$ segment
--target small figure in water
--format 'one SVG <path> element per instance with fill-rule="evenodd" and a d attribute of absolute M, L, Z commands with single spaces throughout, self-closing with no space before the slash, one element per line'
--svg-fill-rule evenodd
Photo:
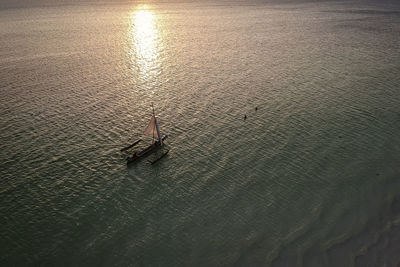
<path fill-rule="evenodd" d="M 255 111 L 259 110 L 258 109 L 257 105 L 255 108 Z"/>
<path fill-rule="evenodd" d="M 244 116 L 244 120 L 248 119 L 247 118 L 246 113 Z"/>

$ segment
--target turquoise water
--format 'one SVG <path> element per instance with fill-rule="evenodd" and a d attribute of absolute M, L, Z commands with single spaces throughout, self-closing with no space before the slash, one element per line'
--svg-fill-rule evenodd
<path fill-rule="evenodd" d="M 400 261 L 400 138 L 400 6 L 394 4 L 350 3 L 336 2 L 289 4 L 252 4 L 223 2 L 219 4 L 203 3 L 50 6 L 0 10 L 0 115 L 1 137 L 0 200 L 1 249 L 0 266 L 362 266 L 397 266 Z M 169 135 L 167 145 L 171 152 L 154 166 L 145 160 L 128 167 L 120 149 L 138 139 L 151 117 L 151 102 L 155 107 L 162 133 Z"/>

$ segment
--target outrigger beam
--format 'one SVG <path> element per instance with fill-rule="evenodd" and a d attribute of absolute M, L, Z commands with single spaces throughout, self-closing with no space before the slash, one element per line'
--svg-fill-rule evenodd
<path fill-rule="evenodd" d="M 139 140 L 135 142 L 131 145 L 121 149 L 120 151 L 122 152 L 127 150 L 133 147 L 138 144 L 138 143 L 142 141 L 142 139 L 139 139 Z"/>
<path fill-rule="evenodd" d="M 164 155 L 162 155 L 158 158 L 153 161 L 149 161 L 152 165 L 159 161 L 161 159 L 168 154 L 169 150 L 168 150 L 164 153 L 162 154 Z"/>

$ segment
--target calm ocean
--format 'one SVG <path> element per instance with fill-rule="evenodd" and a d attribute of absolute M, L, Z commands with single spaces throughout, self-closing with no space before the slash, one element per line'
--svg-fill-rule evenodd
<path fill-rule="evenodd" d="M 0 266 L 316 266 L 399 266 L 400 259 L 400 4 L 374 2 L 258 3 L 225 1 L 214 3 L 82 4 L 1 9 L 0 15 Z M 146 159 L 127 167 L 121 148 L 139 139 L 152 114 L 151 103 L 155 106 L 162 134 L 168 134 L 169 154 L 153 166 Z M 146 138 L 140 148 L 152 141 Z"/>

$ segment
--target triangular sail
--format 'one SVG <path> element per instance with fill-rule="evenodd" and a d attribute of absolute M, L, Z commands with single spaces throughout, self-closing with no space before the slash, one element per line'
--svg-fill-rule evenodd
<path fill-rule="evenodd" d="M 156 128 L 156 119 L 154 115 L 153 115 L 149 123 L 144 132 L 144 134 L 152 136 L 157 139 L 159 139 L 158 132 Z"/>

